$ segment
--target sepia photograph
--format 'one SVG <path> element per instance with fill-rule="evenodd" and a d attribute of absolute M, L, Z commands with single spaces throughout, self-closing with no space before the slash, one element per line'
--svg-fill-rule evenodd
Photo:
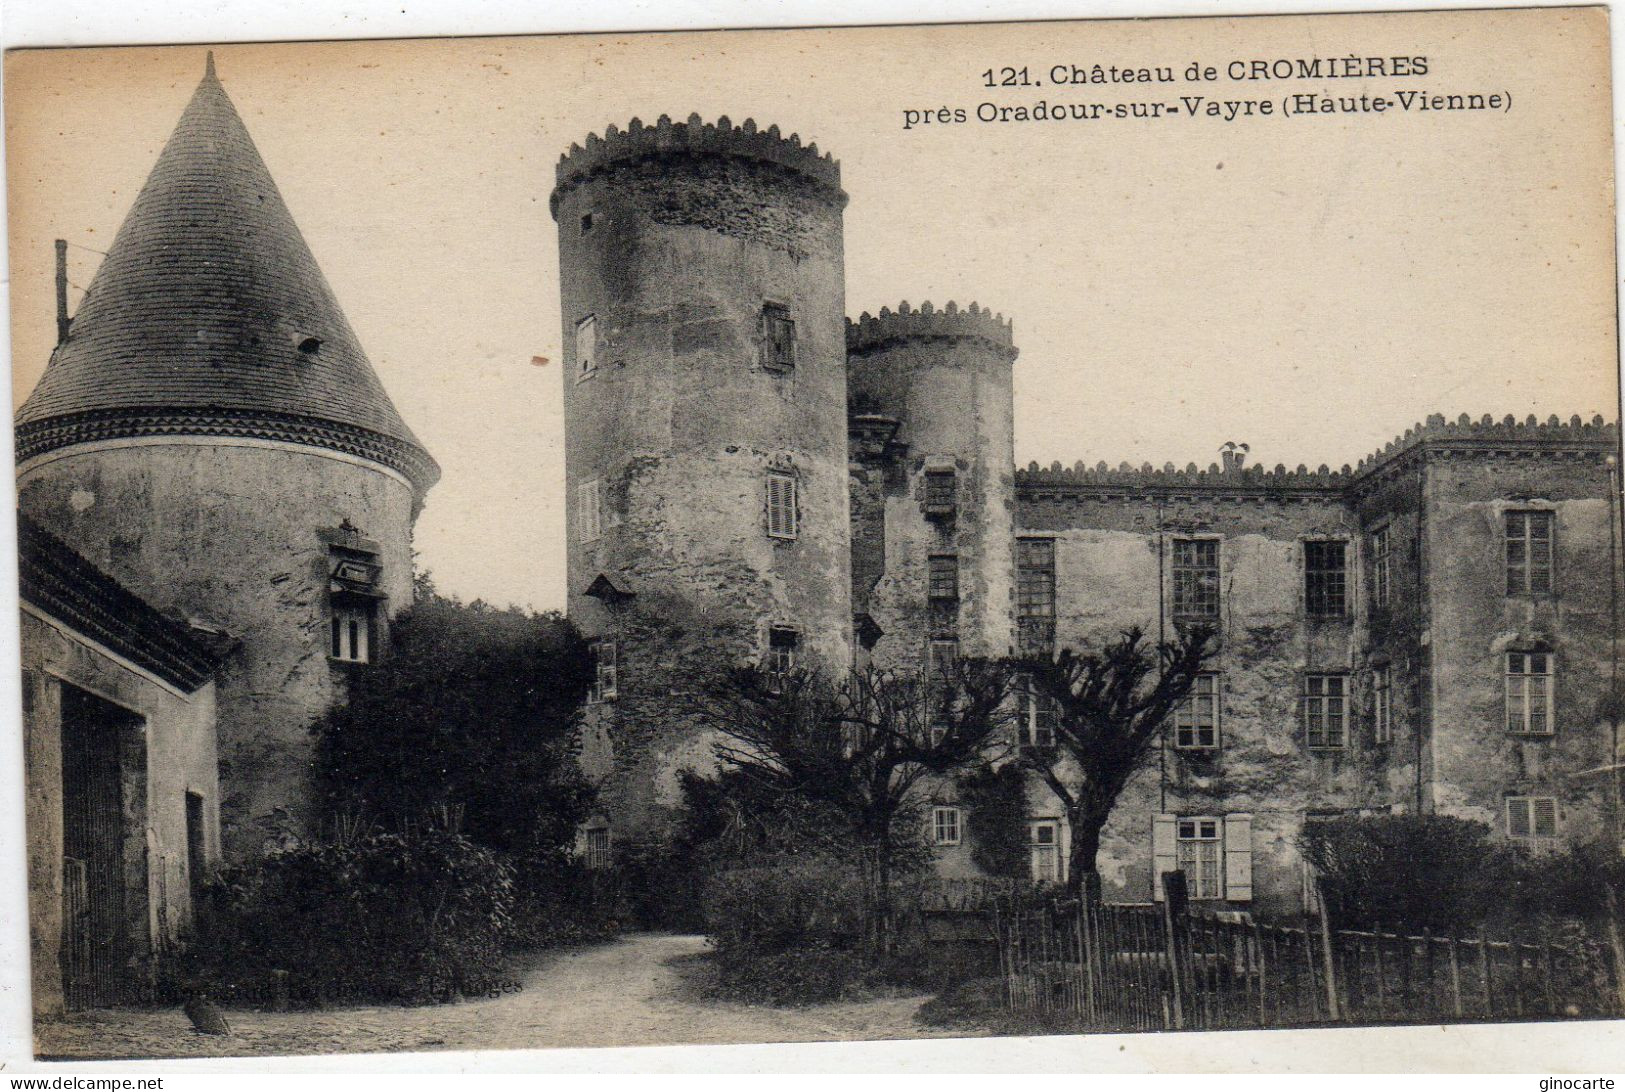
<path fill-rule="evenodd" d="M 35 1059 L 77 1061 L 1620 1021 L 1625 1015 L 1621 447 L 1609 10 L 1591 7 L 9 50 L 3 71 L 21 700 L 2 720 L 22 767 L 28 982 Z"/>

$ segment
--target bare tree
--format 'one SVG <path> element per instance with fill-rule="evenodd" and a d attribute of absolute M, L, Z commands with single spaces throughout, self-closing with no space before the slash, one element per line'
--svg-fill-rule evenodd
<path fill-rule="evenodd" d="M 1083 890 L 1085 879 L 1096 874 L 1101 834 L 1122 791 L 1154 751 L 1167 716 L 1187 698 L 1197 678 L 1216 651 L 1216 632 L 1209 626 L 1182 628 L 1175 640 L 1156 645 L 1148 643 L 1142 631 L 1134 627 L 1097 651 L 1064 650 L 1054 657 L 1014 661 L 1034 699 L 1053 703 L 1054 742 L 1032 741 L 1022 748 L 1022 763 L 1041 777 L 1062 803 L 1072 832 L 1067 885 L 1074 896 Z"/>
<path fill-rule="evenodd" d="M 742 667 L 693 695 L 692 713 L 723 737 L 716 749 L 719 759 L 762 788 L 824 806 L 847 827 L 863 864 L 868 940 L 879 949 L 888 944 L 892 882 L 899 860 L 920 843 L 922 784 L 927 778 L 1003 757 L 1009 749 L 1011 675 L 1007 663 L 961 658 L 927 679 L 866 668 L 835 679 L 812 669 L 775 673 Z"/>

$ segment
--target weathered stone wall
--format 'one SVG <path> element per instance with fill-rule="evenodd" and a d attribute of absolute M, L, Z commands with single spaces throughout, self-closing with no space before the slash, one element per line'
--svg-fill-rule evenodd
<path fill-rule="evenodd" d="M 1098 645 L 1135 626 L 1155 639 L 1159 632 L 1173 636 L 1171 539 L 1185 535 L 1220 536 L 1220 651 L 1210 668 L 1219 673 L 1221 747 L 1217 756 L 1162 749 L 1125 792 L 1104 835 L 1099 866 L 1109 898 L 1142 902 L 1151 898 L 1152 817 L 1158 813 L 1210 816 L 1249 812 L 1253 817 L 1254 910 L 1289 913 L 1299 907 L 1301 865 L 1293 842 L 1306 810 L 1360 805 L 1366 798 L 1365 763 L 1370 737 L 1361 714 L 1353 717 L 1348 746 L 1341 753 L 1311 752 L 1306 745 L 1298 706 L 1303 672 L 1350 672 L 1356 710 L 1364 710 L 1363 692 L 1356 680 L 1360 651 L 1355 618 L 1314 619 L 1304 612 L 1303 540 L 1349 536 L 1353 561 L 1355 521 L 1337 493 L 1213 484 L 1201 491 L 1057 489 L 1034 483 L 1018 487 L 1018 533 L 1055 539 L 1058 647 Z M 1034 818 L 1060 815 L 1046 790 L 1033 786 Z M 1350 603 L 1361 603 L 1360 585 L 1351 572 Z"/>
<path fill-rule="evenodd" d="M 1429 805 L 1439 811 L 1483 821 L 1499 834 L 1506 834 L 1505 796 L 1550 795 L 1557 799 L 1560 836 L 1600 835 L 1610 827 L 1605 807 L 1608 778 L 1596 772 L 1610 762 L 1610 725 L 1605 703 L 1609 689 L 1611 635 L 1608 477 L 1602 451 L 1567 455 L 1430 459 L 1425 474 L 1430 565 L 1428 638 L 1434 666 L 1433 744 L 1426 774 Z M 1504 678 L 1506 651 L 1533 648 L 1551 649 L 1556 662 L 1555 732 L 1548 738 L 1516 735 L 1506 731 Z M 1546 510 L 1555 513 L 1554 587 L 1550 594 L 1507 594 L 1503 544 L 1507 510 Z"/>
<path fill-rule="evenodd" d="M 138 956 L 150 970 L 154 935 L 174 942 L 191 919 L 188 879 L 186 793 L 202 796 L 206 859 L 217 860 L 220 850 L 214 683 L 186 695 L 113 656 L 47 616 L 26 608 L 21 619 L 24 768 L 31 960 L 34 1010 L 41 1015 L 60 1012 L 64 1003 L 61 967 L 63 865 L 62 684 L 76 686 L 144 718 L 144 764 L 131 781 L 145 787 L 143 799 L 125 801 L 131 838 L 145 838 L 131 853 L 131 871 L 144 876 L 145 897 L 131 911 L 145 911 L 145 921 L 132 923 Z"/>
<path fill-rule="evenodd" d="M 585 590 L 600 572 L 645 603 L 664 595 L 686 604 L 715 657 L 736 661 L 761 655 L 773 625 L 797 629 L 804 661 L 843 671 L 849 663 L 851 631 L 843 259 L 838 171 L 831 162 L 766 132 L 690 123 L 643 131 L 634 148 L 625 134 L 563 160 L 552 208 L 559 225 L 562 315 L 567 344 L 564 367 L 569 613 L 586 634 L 618 638 L 623 677 L 658 666 L 663 655 Z M 605 797 L 614 826 L 643 823 L 675 775 L 617 740 L 612 709 L 599 709 L 588 719 L 589 765 L 606 768 L 604 754 L 615 754 Z M 794 473 L 798 492 L 798 533 L 794 539 L 771 538 L 766 531 L 765 481 L 770 468 Z M 783 372 L 762 365 L 763 307 L 781 305 L 795 324 L 795 365 Z M 578 485 L 596 479 L 601 485 L 602 534 L 584 542 Z M 590 314 L 597 328 L 597 367 L 582 376 L 574 342 L 577 323 Z M 675 723 L 659 751 L 687 754 L 686 730 Z"/>
<path fill-rule="evenodd" d="M 379 623 L 411 602 L 413 490 L 402 477 L 369 464 L 299 447 L 177 440 L 66 449 L 23 465 L 18 473 L 21 508 L 97 566 L 157 607 L 220 629 L 242 643 L 222 669 L 218 685 L 221 816 L 225 857 L 239 860 L 288 835 L 303 837 L 314 831 L 315 809 L 310 780 L 314 746 L 308 727 L 331 703 L 348 667 L 329 660 L 329 547 L 320 534 L 347 521 L 380 547 L 381 589 L 388 597 Z"/>
<path fill-rule="evenodd" d="M 935 310 L 929 303 L 916 312 L 904 303 L 895 315 L 887 311 L 848 324 L 849 402 L 855 417 L 878 415 L 902 422 L 886 449 L 870 454 L 854 451 L 860 469 L 854 482 L 855 550 L 882 561 L 865 586 L 855 589 L 855 608 L 869 613 L 884 634 L 871 652 L 874 664 L 890 670 L 919 671 L 925 664 L 928 641 L 937 637 L 957 638 L 963 655 L 1004 655 L 1013 648 L 1014 518 L 1012 343 L 1009 324 L 978 308 Z M 927 590 L 929 557 L 949 553 L 958 558 L 958 602 L 933 605 Z M 952 514 L 928 512 L 925 493 L 928 472 L 953 470 L 956 494 Z"/>

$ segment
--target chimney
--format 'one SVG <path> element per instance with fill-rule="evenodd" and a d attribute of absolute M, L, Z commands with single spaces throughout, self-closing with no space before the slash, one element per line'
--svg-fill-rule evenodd
<path fill-rule="evenodd" d="M 1228 440 L 1221 448 L 1222 468 L 1224 473 L 1239 473 L 1243 468 L 1249 445 Z"/>
<path fill-rule="evenodd" d="M 58 238 L 55 242 L 56 268 L 56 299 L 58 346 L 68 341 L 70 322 L 68 311 L 67 241 Z"/>

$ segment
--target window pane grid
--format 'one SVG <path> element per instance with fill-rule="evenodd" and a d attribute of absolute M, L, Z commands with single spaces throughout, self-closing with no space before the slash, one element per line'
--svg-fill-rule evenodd
<path fill-rule="evenodd" d="M 928 560 L 928 595 L 931 600 L 946 601 L 957 600 L 959 596 L 958 580 L 959 576 L 959 560 L 957 555 L 946 554 L 942 555 L 931 555 Z"/>
<path fill-rule="evenodd" d="M 933 834 L 935 843 L 941 845 L 957 845 L 960 841 L 960 809 L 955 807 L 936 807 L 933 813 Z"/>
<path fill-rule="evenodd" d="M 954 509 L 956 501 L 956 473 L 952 470 L 927 470 L 924 479 L 924 502 L 927 508 L 934 511 L 945 511 Z"/>
<path fill-rule="evenodd" d="M 1217 899 L 1222 897 L 1221 864 L 1221 846 L 1218 820 L 1209 818 L 1180 819 L 1177 826 L 1176 858 L 1178 869 L 1185 874 L 1190 897 L 1196 899 Z"/>
<path fill-rule="evenodd" d="M 1306 609 L 1311 616 L 1338 617 L 1346 612 L 1346 554 L 1345 543 L 1338 541 L 1312 541 L 1304 543 Z"/>
<path fill-rule="evenodd" d="M 1551 735 L 1554 730 L 1552 711 L 1555 687 L 1552 657 L 1546 653 L 1508 653 L 1506 672 L 1506 726 L 1509 733 L 1534 735 Z"/>
<path fill-rule="evenodd" d="M 1180 749 L 1214 749 L 1218 747 L 1218 721 L 1219 717 L 1217 675 L 1213 673 L 1204 673 L 1197 676 L 1189 696 L 1175 711 L 1175 746 Z"/>
<path fill-rule="evenodd" d="M 1219 542 L 1214 540 L 1174 539 L 1173 544 L 1173 610 L 1176 615 L 1195 617 L 1216 617 L 1219 613 Z"/>
<path fill-rule="evenodd" d="M 1375 743 L 1390 743 L 1393 734 L 1392 709 L 1391 671 L 1389 667 L 1376 668 L 1373 674 L 1373 726 Z"/>
<path fill-rule="evenodd" d="M 1506 588 L 1508 594 L 1532 594 L 1549 593 L 1552 589 L 1553 551 L 1553 513 L 1540 511 L 1519 511 L 1505 513 L 1505 534 Z"/>
<path fill-rule="evenodd" d="M 1305 680 L 1303 707 L 1307 745 L 1312 749 L 1339 749 L 1345 746 L 1347 713 L 1346 702 L 1346 678 L 1341 675 L 1308 675 Z"/>
<path fill-rule="evenodd" d="M 1053 648 L 1056 588 L 1054 543 L 1052 539 L 1017 539 L 1017 636 L 1020 652 L 1046 654 Z"/>
<path fill-rule="evenodd" d="M 1372 596 L 1374 604 L 1380 608 L 1388 605 L 1391 588 L 1391 537 L 1389 528 L 1384 528 L 1372 534 L 1373 577 L 1372 586 Z"/>

